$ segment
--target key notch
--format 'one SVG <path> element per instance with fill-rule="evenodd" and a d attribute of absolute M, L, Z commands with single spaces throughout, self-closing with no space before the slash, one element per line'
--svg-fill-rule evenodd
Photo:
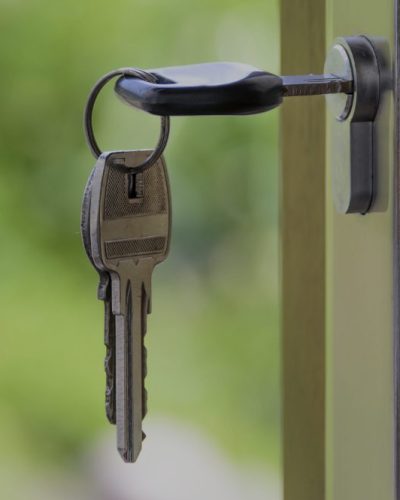
<path fill-rule="evenodd" d="M 135 202 L 142 201 L 144 197 L 144 184 L 143 173 L 139 172 L 137 173 L 133 171 L 127 173 L 127 190 L 128 198 L 130 202 Z"/>

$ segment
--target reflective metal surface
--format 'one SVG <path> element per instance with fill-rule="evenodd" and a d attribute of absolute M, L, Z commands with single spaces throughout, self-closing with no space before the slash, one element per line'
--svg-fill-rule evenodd
<path fill-rule="evenodd" d="M 380 97 L 380 70 L 373 41 L 363 35 L 337 39 L 328 54 L 324 70 L 335 74 L 339 77 L 353 79 L 354 91 L 352 95 L 340 94 L 327 97 L 330 110 L 331 123 L 330 132 L 336 147 L 332 152 L 332 165 L 331 169 L 333 196 L 336 209 L 341 213 L 360 213 L 365 214 L 370 208 L 373 201 L 374 144 L 375 136 L 375 119 L 378 109 Z"/>

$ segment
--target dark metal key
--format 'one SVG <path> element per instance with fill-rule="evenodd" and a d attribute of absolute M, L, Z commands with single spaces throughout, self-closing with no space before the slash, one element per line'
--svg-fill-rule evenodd
<path fill-rule="evenodd" d="M 141 164 L 151 151 L 106 152 L 99 159 L 105 163 L 102 176 L 94 179 L 92 190 L 92 207 L 90 211 L 91 245 L 92 256 L 96 266 L 102 267 L 111 274 L 112 308 L 116 323 L 116 405 L 117 445 L 122 458 L 127 462 L 134 462 L 140 453 L 143 437 L 142 420 L 146 413 L 146 392 L 144 386 L 144 378 L 146 374 L 146 351 L 144 345 L 144 337 L 146 330 L 146 318 L 151 306 L 151 276 L 155 265 L 164 260 L 168 254 L 171 222 L 169 185 L 164 160 L 160 159 L 150 168 L 141 173 L 135 173 L 135 166 Z"/>
<path fill-rule="evenodd" d="M 101 175 L 104 162 L 100 159 L 96 164 L 91 173 L 85 188 L 82 206 L 81 221 L 81 233 L 84 246 L 88 259 L 99 274 L 98 298 L 104 302 L 104 343 L 106 347 L 106 354 L 104 362 L 106 377 L 105 404 L 106 415 L 111 424 L 115 424 L 116 420 L 115 401 L 116 397 L 115 378 L 115 318 L 112 312 L 111 297 L 111 279 L 108 272 L 101 268 L 97 267 L 92 257 L 91 246 L 90 221 L 91 198 L 93 181 L 95 175 Z"/>

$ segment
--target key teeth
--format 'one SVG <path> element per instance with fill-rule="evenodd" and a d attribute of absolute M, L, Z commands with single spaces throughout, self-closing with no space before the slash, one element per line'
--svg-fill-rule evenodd
<path fill-rule="evenodd" d="M 105 404 L 106 414 L 107 418 L 111 424 L 116 424 L 115 398 L 115 386 L 113 374 L 110 368 L 107 368 L 107 364 L 105 362 L 106 368 L 106 379 L 107 385 L 106 383 L 105 398 Z"/>
<path fill-rule="evenodd" d="M 143 344 L 142 356 L 143 356 L 142 360 L 142 364 L 143 378 L 146 378 L 147 374 L 147 349 Z"/>
<path fill-rule="evenodd" d="M 110 423 L 115 425 L 116 423 L 116 418 L 114 400 L 114 393 L 113 388 L 107 387 L 106 390 L 105 396 L 106 402 L 105 407 L 106 405 L 106 414 L 107 418 Z"/>
<path fill-rule="evenodd" d="M 109 300 L 111 292 L 110 287 L 110 279 L 107 273 L 101 273 L 97 291 L 97 298 L 100 300 L 104 301 Z"/>
<path fill-rule="evenodd" d="M 148 411 L 147 403 L 148 401 L 148 394 L 146 389 L 144 388 L 143 388 L 142 407 L 142 419 L 144 419 Z"/>
<path fill-rule="evenodd" d="M 104 293 L 104 322 L 104 342 L 106 349 L 106 354 L 104 360 L 104 367 L 106 375 L 105 405 L 106 417 L 111 424 L 116 424 L 116 401 L 115 384 L 116 380 L 115 367 L 115 330 L 114 317 L 112 313 L 110 300 L 111 296 L 111 283 L 108 275 L 102 275 L 99 286 L 99 290 L 102 289 Z"/>
<path fill-rule="evenodd" d="M 107 383 L 105 393 L 105 404 L 106 414 L 107 418 L 111 424 L 116 424 L 115 398 L 115 389 L 114 378 L 108 371 L 106 379 Z"/>
<path fill-rule="evenodd" d="M 116 422 L 115 399 L 115 380 L 114 349 L 112 345 L 112 339 L 108 339 L 108 342 L 105 343 L 106 347 L 106 355 L 104 359 L 104 367 L 106 375 L 105 405 L 106 411 L 106 415 L 110 423 L 115 424 Z"/>

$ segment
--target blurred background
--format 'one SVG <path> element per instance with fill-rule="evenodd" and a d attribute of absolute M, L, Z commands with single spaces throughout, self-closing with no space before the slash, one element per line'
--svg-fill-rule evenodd
<path fill-rule="evenodd" d="M 0 499 L 176 500 L 185 499 L 280 499 L 279 318 L 277 212 L 278 174 L 277 161 L 277 113 L 243 117 L 174 118 L 166 155 L 173 195 L 173 236 L 169 259 L 153 273 L 153 314 L 149 317 L 147 333 L 149 412 L 144 424 L 147 437 L 138 464 L 123 465 L 115 448 L 115 430 L 107 423 L 104 410 L 103 307 L 96 298 L 97 278 L 83 251 L 79 229 L 82 192 L 94 161 L 83 139 L 82 113 L 90 87 L 103 73 L 121 66 L 155 67 L 221 60 L 244 62 L 278 73 L 278 0 L 168 0 L 95 0 L 0 0 L 0 106 L 0 220 L 3 236 L 1 244 L 0 457 Z M 149 148 L 157 141 L 159 120 L 132 109 L 117 100 L 110 84 L 99 98 L 94 122 L 102 149 Z"/>

